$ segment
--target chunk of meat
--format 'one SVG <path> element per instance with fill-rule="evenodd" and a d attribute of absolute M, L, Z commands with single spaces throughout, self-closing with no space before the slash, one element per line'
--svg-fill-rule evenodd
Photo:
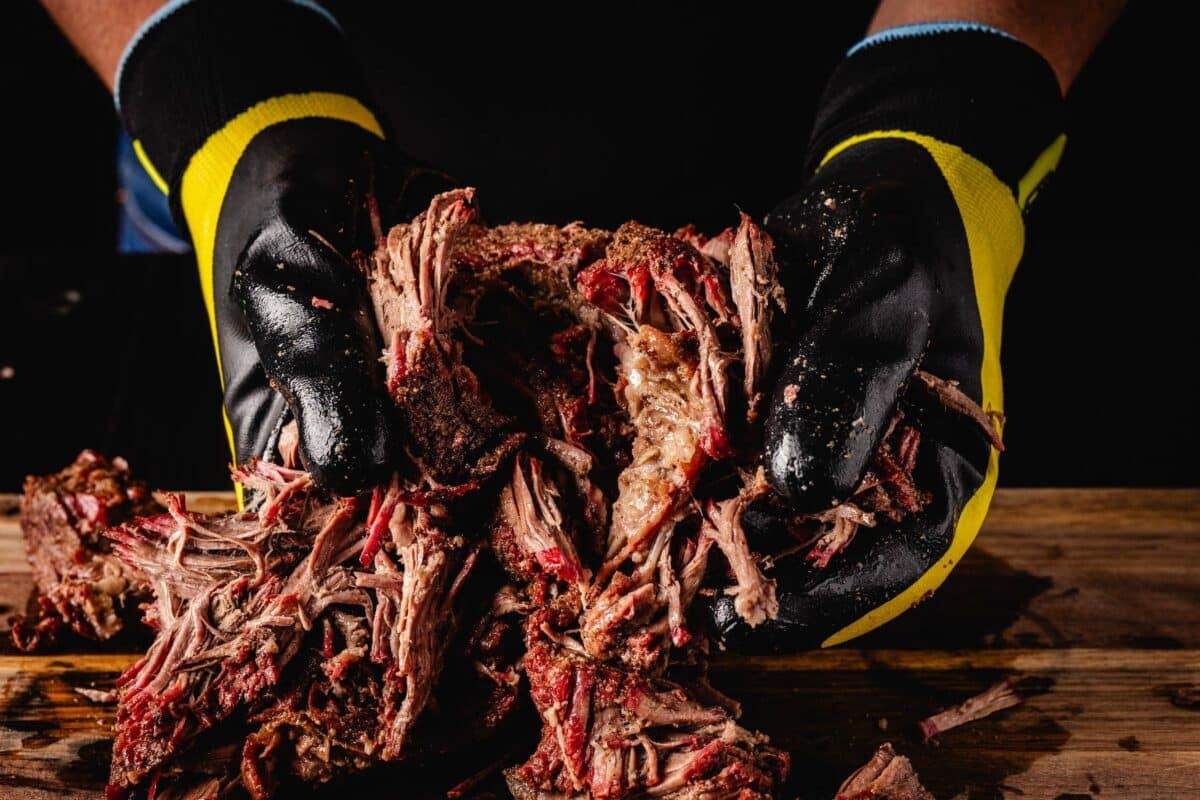
<path fill-rule="evenodd" d="M 889 742 L 880 746 L 869 762 L 852 774 L 842 785 L 836 795 L 835 800 L 935 800 L 934 796 L 922 786 L 907 757 L 897 755 Z"/>
<path fill-rule="evenodd" d="M 371 258 L 363 262 L 378 324 L 387 347 L 384 354 L 389 388 L 403 422 L 412 454 L 439 483 L 463 483 L 489 477 L 520 447 L 521 435 L 504 432 L 510 421 L 496 413 L 473 372 L 461 363 L 461 347 L 450 334 L 457 322 L 446 303 L 448 289 L 455 272 L 451 255 L 457 236 L 476 215 L 473 190 L 456 190 L 436 196 L 428 209 L 407 225 L 395 226 Z"/>
<path fill-rule="evenodd" d="M 736 583 L 724 591 L 734 597 L 734 609 L 752 627 L 778 616 L 779 608 L 775 593 L 775 581 L 765 577 L 752 551 L 741 522 L 742 516 L 748 504 L 766 495 L 769 490 L 761 467 L 738 495 L 727 500 L 709 503 L 703 533 L 717 544 L 729 565 Z"/>
<path fill-rule="evenodd" d="M 621 671 L 564 649 L 534 634 L 524 663 L 532 697 L 543 722 L 542 739 L 528 762 L 505 773 L 511 790 L 517 798 L 557 796 L 602 799 L 640 796 L 667 798 L 767 798 L 788 774 L 788 755 L 770 746 L 766 738 L 738 726 L 722 708 L 705 706 L 694 701 L 683 687 Z"/>
<path fill-rule="evenodd" d="M 559 508 L 557 487 L 544 476 L 542 462 L 535 457 L 522 454 L 515 459 L 512 477 L 501 491 L 496 521 L 493 527 L 493 549 L 514 578 L 529 581 L 537 572 L 575 586 L 582 597 L 586 595 L 590 584 L 591 572 L 582 563 L 572 533 L 564 526 L 569 524 Z"/>
<path fill-rule="evenodd" d="M 374 572 L 357 574 L 356 586 L 374 590 L 375 610 L 371 634 L 371 660 L 385 665 L 381 723 L 377 740 L 383 760 L 397 759 L 404 750 L 409 732 L 428 702 L 453 631 L 452 604 L 463 573 L 470 570 L 473 562 L 460 542 L 438 530 L 425 509 L 416 508 L 410 522 L 398 516 L 393 518 L 391 527 L 395 557 L 382 549 L 374 555 Z"/>
<path fill-rule="evenodd" d="M 747 404 L 747 416 L 750 421 L 756 420 L 762 396 L 761 385 L 769 365 L 772 349 L 771 324 L 772 312 L 775 307 L 787 310 L 782 288 L 777 279 L 777 268 L 770 236 L 756 225 L 744 213 L 727 251 L 731 292 L 738 315 L 742 345 L 743 389 Z"/>
<path fill-rule="evenodd" d="M 615 338 L 619 396 L 634 430 L 631 463 L 619 475 L 605 555 L 581 623 L 582 644 L 596 658 L 619 657 L 627 666 L 653 672 L 664 668 L 669 644 L 681 647 L 691 638 L 684 617 L 677 574 L 689 567 L 677 557 L 673 532 L 705 462 L 731 454 L 726 423 L 726 373 L 731 359 L 721 348 L 717 327 L 731 322 L 725 292 L 712 261 L 682 239 L 630 222 L 616 232 L 604 258 L 578 275 L 583 295 L 604 311 L 608 329 Z"/>
<path fill-rule="evenodd" d="M 108 460 L 93 451 L 85 450 L 67 467 L 53 475 L 26 478 L 21 503 L 21 527 L 28 560 L 39 595 L 33 617 L 15 617 L 12 623 L 12 636 L 19 650 L 31 651 L 55 637 L 63 626 L 81 637 L 103 641 L 115 635 L 137 616 L 138 605 L 149 598 L 145 583 L 114 556 L 103 531 L 140 515 L 160 513 L 162 509 L 144 483 L 133 478 L 124 459 Z"/>
<path fill-rule="evenodd" d="M 291 673 L 270 697 L 247 715 L 251 730 L 241 745 L 239 776 L 243 786 L 254 800 L 265 800 L 277 793 L 280 783 L 290 775 L 306 784 L 322 784 L 338 777 L 368 768 L 379 761 L 374 739 L 378 726 L 382 692 L 380 677 L 366 663 L 370 632 L 368 619 L 361 613 L 338 609 L 323 620 L 321 646 L 316 646 L 317 637 L 311 637 Z"/>
<path fill-rule="evenodd" d="M 269 544 L 275 534 L 288 530 L 287 519 L 273 522 L 274 529 L 260 532 L 244 525 L 225 541 L 231 551 L 244 551 L 231 559 L 246 566 L 244 574 L 225 562 L 226 579 L 211 579 L 190 598 L 187 583 L 161 579 L 155 606 L 158 635 L 146 655 L 122 674 L 110 783 L 117 787 L 132 788 L 211 726 L 264 696 L 278 684 L 283 670 L 299 650 L 312 621 L 332 605 L 367 605 L 371 600 L 354 585 L 353 574 L 339 565 L 361 549 L 361 522 L 357 522 L 353 500 L 330 506 L 318 506 L 297 522 L 316 533 L 308 552 L 295 562 Z M 148 525 L 128 525 L 113 533 L 131 567 L 153 574 L 162 560 L 145 554 L 166 550 L 178 558 L 182 571 L 215 557 L 206 545 L 227 532 L 221 522 L 231 515 L 212 518 L 187 512 L 181 500 L 173 497 L 166 519 L 153 518 Z M 242 522 L 261 521 L 252 511 L 241 513 Z"/>

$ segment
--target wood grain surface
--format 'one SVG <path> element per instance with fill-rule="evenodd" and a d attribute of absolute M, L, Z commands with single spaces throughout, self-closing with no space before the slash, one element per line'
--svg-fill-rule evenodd
<path fill-rule="evenodd" d="M 762 729 L 793 754 L 796 777 L 786 796 L 829 799 L 841 778 L 863 762 L 880 742 L 890 741 L 911 760 L 938 798 L 1082 800 L 1200 798 L 1200 490 L 1000 490 L 979 541 L 939 593 L 898 621 L 844 648 L 785 657 L 719 657 L 714 665 L 713 683 L 742 700 L 746 724 Z M 31 657 L 15 654 L 0 623 L 0 798 L 95 798 L 101 796 L 110 750 L 111 707 L 88 701 L 75 688 L 110 688 L 118 672 L 136 657 L 136 639 L 101 648 L 67 644 L 59 651 Z M 942 707 L 952 705 L 1010 675 L 1030 698 L 1023 705 L 943 735 L 936 744 L 923 744 L 914 729 L 917 721 Z M 0 617 L 23 607 L 31 590 L 13 498 L 0 496 Z M 419 795 L 420 776 L 409 773 L 401 784 L 385 778 L 379 798 Z M 189 494 L 189 508 L 213 510 L 229 506 L 228 494 Z"/>

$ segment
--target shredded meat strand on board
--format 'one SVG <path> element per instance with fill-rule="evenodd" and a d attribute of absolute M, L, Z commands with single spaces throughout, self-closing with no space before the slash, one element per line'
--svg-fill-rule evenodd
<path fill-rule="evenodd" d="M 926 742 L 949 730 L 1020 704 L 1024 700 L 1011 679 L 1006 678 L 978 695 L 970 698 L 959 705 L 931 716 L 919 723 L 919 727 Z"/>
<path fill-rule="evenodd" d="M 109 799 L 146 791 L 158 798 L 222 797 L 239 789 L 259 800 L 385 763 L 459 753 L 501 729 L 523 702 L 533 702 L 543 729 L 534 754 L 504 774 L 518 799 L 759 798 L 775 794 L 788 773 L 788 755 L 736 722 L 738 704 L 706 683 L 708 640 L 692 605 L 704 586 L 734 595 L 736 611 L 752 626 L 778 615 L 774 582 L 742 519 L 748 506 L 767 499 L 754 425 L 771 354 L 771 316 L 783 304 L 769 237 L 743 214 L 738 226 L 708 240 L 689 228 L 672 235 L 632 221 L 611 233 L 579 225 L 480 225 L 469 188 L 434 197 L 427 211 L 384 234 L 376 217 L 378 248 L 357 258 L 373 302 L 387 382 L 409 445 L 389 482 L 355 498 L 331 499 L 294 463 L 299 441 L 294 427 L 280 433 L 281 465 L 257 460 L 233 472 L 254 499 L 247 511 L 198 515 L 172 494 L 158 507 L 115 460 L 111 467 L 89 455 L 60 475 L 27 485 L 30 554 L 47 578 L 38 582 L 50 605 L 63 579 L 54 542 L 88 542 L 86 563 L 109 565 L 144 594 L 144 620 L 157 634 L 147 653 L 120 678 Z M 810 560 L 821 567 L 845 548 L 860 527 L 918 512 L 926 500 L 912 479 L 921 434 L 898 409 L 857 493 L 840 506 L 797 521 Z M 948 409 L 991 423 L 953 384 L 920 374 L 916 379 Z M 870 780 L 902 772 L 908 761 L 892 758 Z"/>

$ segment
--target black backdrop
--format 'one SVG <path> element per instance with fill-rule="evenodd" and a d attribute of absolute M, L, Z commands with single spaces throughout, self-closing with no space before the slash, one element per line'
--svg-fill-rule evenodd
<path fill-rule="evenodd" d="M 1197 262 L 1194 254 L 1193 139 L 1184 120 L 1190 113 L 1191 34 L 1153 4 L 1136 4 L 1115 27 L 1071 92 L 1069 143 L 1056 183 L 1045 192 L 1030 227 L 1026 258 L 1009 295 L 1004 344 L 1008 444 L 1000 479 L 1006 485 L 1197 485 L 1196 426 Z M 219 420 L 216 374 L 193 266 L 186 257 L 120 258 L 112 255 L 115 225 L 114 122 L 110 99 L 32 0 L 7 5 L 0 35 L 0 87 L 7 110 L 0 119 L 4 211 L 0 218 L 0 369 L 0 423 L 0 491 L 16 490 L 24 473 L 56 469 L 84 445 L 125 456 L 157 486 L 222 487 L 227 453 Z M 836 18 L 813 23 L 821 34 L 806 55 L 804 74 L 814 77 L 790 86 L 803 131 L 822 76 L 865 26 L 870 4 L 851 4 Z M 374 24 L 349 2 L 342 13 L 352 35 L 403 43 L 398 29 Z M 641 195 L 627 199 L 631 214 L 669 226 L 681 207 L 670 198 L 657 198 L 665 213 Z M 382 84 L 391 65 L 386 56 L 364 64 L 375 84 Z M 513 213 L 538 213 L 537 196 L 514 193 Z M 697 58 L 720 58 L 718 36 L 698 46 Z M 739 7 L 738 25 L 729 24 L 728 35 L 746 35 L 747 10 Z M 768 25 L 764 48 L 788 33 Z M 461 54 L 461 30 L 446 45 L 447 52 Z M 513 47 L 537 48 L 537 36 Z M 401 137 L 420 135 L 399 125 Z"/>

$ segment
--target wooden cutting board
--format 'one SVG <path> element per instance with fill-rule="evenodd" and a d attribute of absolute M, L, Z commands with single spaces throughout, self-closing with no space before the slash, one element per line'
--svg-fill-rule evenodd
<path fill-rule="evenodd" d="M 743 701 L 745 723 L 763 730 L 792 753 L 799 798 L 830 798 L 840 780 L 887 740 L 910 757 L 937 798 L 1089 800 L 1200 798 L 1200 490 L 1000 490 L 980 540 L 938 594 L 903 618 L 848 647 L 787 657 L 720 657 L 714 667 L 713 683 Z M 74 688 L 107 688 L 136 654 L 73 650 L 34 656 L 18 655 L 8 641 L 6 622 L 0 627 L 0 798 L 73 800 L 99 797 L 107 775 L 112 708 L 86 700 Z M 1032 695 L 1025 704 L 943 735 L 937 745 L 921 744 L 914 723 L 940 708 L 957 703 L 1006 676 L 1015 677 Z M 21 546 L 15 498 L 0 495 L 0 613 L 24 607 L 31 585 Z M 188 508 L 209 510 L 229 506 L 229 495 L 189 494 Z M 395 783 L 383 782 L 381 798 L 401 796 Z"/>

